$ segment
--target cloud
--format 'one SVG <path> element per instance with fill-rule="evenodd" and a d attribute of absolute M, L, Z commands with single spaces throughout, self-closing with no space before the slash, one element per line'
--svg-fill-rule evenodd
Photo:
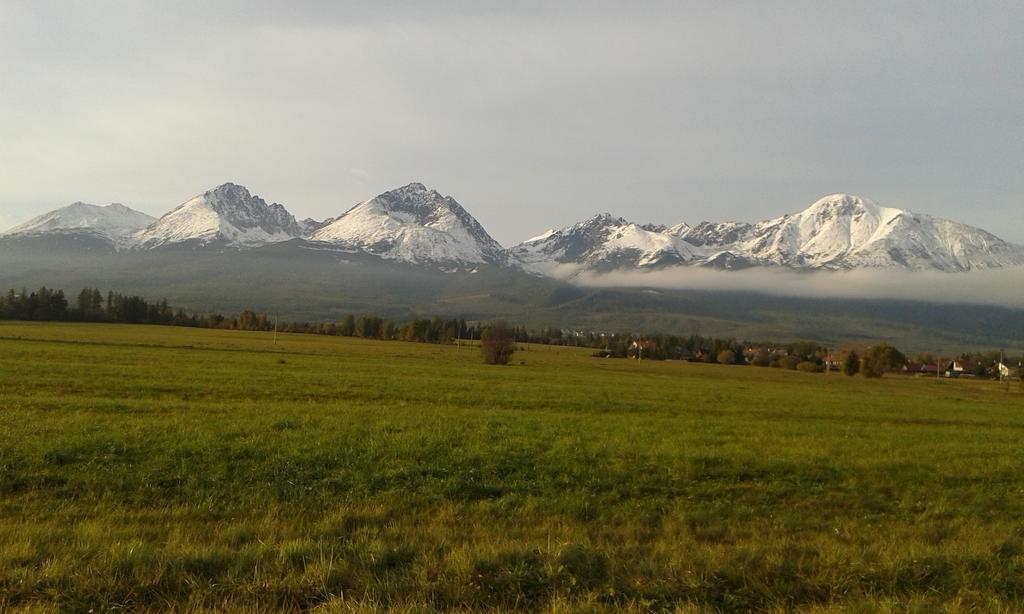
<path fill-rule="evenodd" d="M 1024 241 L 1024 176 L 1018 169 L 1024 153 L 1024 74 L 1010 58 L 1024 56 L 1024 38 L 1019 35 L 1024 3 L 1000 0 L 979 6 L 940 0 L 920 6 L 874 0 L 855 3 L 590 2 L 348 1 L 86 2 L 0 2 L 0 83 L 6 84 L 0 99 L 0 210 L 22 220 L 74 201 L 120 202 L 157 215 L 210 187 L 231 179 L 287 207 L 300 217 L 325 218 L 388 189 L 417 180 L 455 197 L 506 245 L 606 210 L 639 222 L 673 223 L 724 219 L 759 220 L 802 209 L 824 193 L 845 192 L 995 230 L 1009 240 Z M 347 174 L 352 167 L 368 171 L 366 179 Z"/>
<path fill-rule="evenodd" d="M 1014 308 L 1024 308 L 1024 294 L 1020 290 L 1024 285 L 1024 267 L 970 271 L 965 273 L 921 272 L 882 270 L 826 271 L 802 272 L 782 269 L 756 268 L 737 271 L 723 271 L 691 267 L 676 267 L 648 272 L 580 273 L 571 280 L 576 284 L 593 287 L 633 287 L 730 291 L 748 291 L 781 296 L 814 298 L 889 299 L 917 300 L 944 303 L 984 304 Z"/>

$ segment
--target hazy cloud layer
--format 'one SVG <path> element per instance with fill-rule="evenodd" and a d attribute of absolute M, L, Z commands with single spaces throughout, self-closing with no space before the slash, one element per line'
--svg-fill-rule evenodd
<path fill-rule="evenodd" d="M 1024 242 L 1024 75 L 1018 58 L 1024 57 L 1024 5 L 1018 2 L 649 2 L 251 2 L 0 1 L 0 210 L 11 224 L 72 201 L 121 202 L 155 215 L 224 180 L 239 182 L 301 216 L 334 216 L 358 201 L 415 179 L 455 196 L 505 245 L 605 210 L 640 221 L 755 220 L 803 208 L 821 195 L 842 191 L 984 227 L 1008 239 Z"/>
<path fill-rule="evenodd" d="M 869 270 L 802 272 L 783 269 L 755 268 L 737 271 L 723 271 L 691 267 L 676 267 L 652 272 L 615 272 L 604 274 L 585 273 L 575 277 L 574 282 L 582 285 L 600 287 L 637 287 L 671 289 L 694 289 L 728 291 L 749 291 L 784 296 L 819 298 L 889 298 L 948 303 L 986 304 L 1024 309 L 1024 268 L 974 271 L 963 273 L 922 272 Z M 561 270 L 564 276 L 570 270 Z"/>

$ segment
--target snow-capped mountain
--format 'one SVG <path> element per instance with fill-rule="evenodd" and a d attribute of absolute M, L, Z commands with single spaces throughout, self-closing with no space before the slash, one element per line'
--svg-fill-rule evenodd
<path fill-rule="evenodd" d="M 758 223 L 729 236 L 735 251 L 765 264 L 817 269 L 898 268 L 919 270 L 962 271 L 1020 265 L 1024 264 L 1024 247 L 1008 243 L 983 230 L 951 221 L 909 211 L 882 206 L 870 200 L 846 194 L 835 194 L 820 199 L 802 212 Z"/>
<path fill-rule="evenodd" d="M 418 183 L 412 183 L 358 204 L 334 220 L 312 233 L 310 240 L 333 243 L 367 252 L 388 259 L 418 264 L 445 265 L 503 264 L 508 260 L 505 251 L 467 211 L 450 196 L 445 196 Z"/>
<path fill-rule="evenodd" d="M 886 268 L 916 270 L 961 271 L 1024 265 L 1024 246 L 1008 243 L 985 231 L 959 223 L 899 209 L 884 207 L 867 199 L 842 193 L 822 198 L 803 211 L 754 224 L 742 222 L 703 222 L 694 226 L 684 223 L 668 228 L 651 225 L 639 226 L 605 214 L 559 231 L 551 231 L 511 248 L 510 253 L 528 270 L 543 274 L 571 275 L 581 269 L 596 271 L 615 269 L 648 269 L 672 265 L 694 265 L 725 269 L 765 266 L 832 270 L 862 268 Z"/>
<path fill-rule="evenodd" d="M 699 266 L 726 269 L 762 266 L 820 270 L 871 268 L 959 272 L 1024 265 L 1024 246 L 1009 243 L 981 229 L 922 214 L 883 206 L 864 198 L 843 194 L 828 195 L 800 212 L 752 224 L 737 221 L 674 225 L 638 224 L 605 213 L 560 230 L 550 230 L 505 251 L 457 201 L 415 182 L 360 203 L 340 216 L 322 221 L 307 218 L 299 222 L 281 204 L 269 204 L 240 185 L 226 183 L 193 198 L 158 219 L 118 204 L 101 207 L 80 202 L 39 216 L 0 235 L 9 250 L 32 244 L 34 249 L 89 250 L 99 253 L 185 244 L 194 247 L 253 248 L 303 238 L 331 251 L 359 252 L 388 260 L 451 270 L 472 268 L 483 263 L 520 268 L 542 276 L 571 277 L 582 271 L 645 270 L 671 266 Z"/>
<path fill-rule="evenodd" d="M 525 269 L 539 274 L 554 274 L 558 271 L 568 274 L 579 269 L 606 270 L 617 268 L 644 268 L 688 263 L 700 257 L 696 249 L 678 237 L 663 231 L 664 227 L 639 225 L 605 213 L 561 230 L 550 230 L 539 236 L 521 243 L 510 250 L 511 257 Z"/>
<path fill-rule="evenodd" d="M 153 217 L 120 204 L 100 206 L 80 202 L 76 202 L 68 206 L 43 214 L 9 230 L 0 236 L 14 236 L 29 237 L 47 235 L 59 235 L 86 234 L 110 243 L 114 247 L 125 246 L 130 240 L 132 235 L 155 221 Z"/>
<path fill-rule="evenodd" d="M 190 242 L 201 244 L 220 244 L 238 247 L 255 246 L 290 240 L 304 236 L 303 229 L 285 207 L 279 204 L 268 204 L 263 199 L 251 194 L 245 187 L 231 183 L 226 183 L 193 198 L 166 214 L 134 237 L 137 247 L 148 248 Z"/>

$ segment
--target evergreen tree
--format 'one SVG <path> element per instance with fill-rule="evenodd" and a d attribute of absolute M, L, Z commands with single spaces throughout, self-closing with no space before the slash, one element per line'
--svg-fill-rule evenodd
<path fill-rule="evenodd" d="M 855 351 L 850 350 L 845 357 L 842 368 L 843 373 L 848 376 L 856 375 L 860 369 L 860 360 Z"/>
<path fill-rule="evenodd" d="M 78 297 L 77 308 L 83 318 L 87 318 L 92 311 L 92 290 L 87 288 L 80 291 Z"/>

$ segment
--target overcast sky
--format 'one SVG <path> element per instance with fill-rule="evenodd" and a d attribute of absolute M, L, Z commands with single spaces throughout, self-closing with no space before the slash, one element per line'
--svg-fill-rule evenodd
<path fill-rule="evenodd" d="M 73 201 L 120 202 L 157 216 L 211 186 L 231 180 L 286 206 L 298 217 L 327 217 L 387 189 L 418 180 L 456 198 L 504 245 L 606 211 L 645 223 L 728 219 L 756 220 L 802 209 L 823 194 L 846 192 L 983 227 L 1011 240 L 1024 243 L 1024 3 L 1014 2 L 587 2 L 192 2 L 0 1 L 0 224 L 9 225 Z"/>

